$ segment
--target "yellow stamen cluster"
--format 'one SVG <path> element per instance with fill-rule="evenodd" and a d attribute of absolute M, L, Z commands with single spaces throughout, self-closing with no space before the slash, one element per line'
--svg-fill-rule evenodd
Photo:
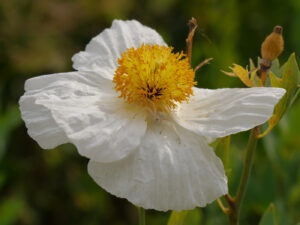
<path fill-rule="evenodd" d="M 176 106 L 175 102 L 187 101 L 189 97 L 193 94 L 192 88 L 196 83 L 194 79 L 195 74 L 193 70 L 190 66 L 188 60 L 183 53 L 172 53 L 173 48 L 164 46 L 144 44 L 142 46 L 136 49 L 132 48 L 127 49 L 118 60 L 119 65 L 115 72 L 113 81 L 115 84 L 115 90 L 121 92 L 120 97 L 123 97 L 127 103 L 136 103 L 143 106 L 149 106 L 153 109 L 160 111 L 173 108 Z"/>

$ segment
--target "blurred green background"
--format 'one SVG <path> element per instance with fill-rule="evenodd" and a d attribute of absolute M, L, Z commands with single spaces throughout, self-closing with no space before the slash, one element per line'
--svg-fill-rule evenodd
<path fill-rule="evenodd" d="M 226 70 L 232 63 L 247 65 L 249 57 L 256 58 L 260 53 L 260 44 L 276 24 L 284 26 L 285 49 L 279 61 L 286 61 L 289 55 L 294 51 L 299 64 L 300 44 L 300 0 L 273 1 L 251 0 L 194 0 L 190 1 L 170 0 L 42 0 L 1 0 L 0 5 L 0 225 L 18 224 L 23 225 L 50 225 L 82 224 L 89 225 L 110 224 L 114 225 L 137 224 L 137 213 L 135 207 L 126 201 L 110 195 L 97 186 L 87 174 L 86 167 L 88 160 L 79 156 L 72 145 L 67 144 L 50 151 L 42 150 L 27 134 L 18 109 L 18 99 L 23 93 L 24 80 L 38 75 L 68 71 L 72 71 L 71 56 L 79 51 L 84 49 L 89 40 L 111 24 L 113 19 L 135 19 L 157 30 L 169 45 L 175 46 L 175 50 L 184 50 L 186 37 L 188 30 L 186 23 L 193 16 L 198 20 L 199 28 L 195 34 L 193 53 L 193 66 L 206 58 L 213 57 L 211 64 L 200 69 L 197 75 L 198 86 L 208 88 L 235 87 L 244 87 L 238 79 L 228 77 L 220 73 L 220 69 Z M 242 225 L 257 224 L 261 216 L 272 201 L 275 206 L 278 224 L 289 225 L 300 224 L 300 101 L 296 100 L 294 105 L 272 132 L 259 142 L 253 171 L 242 212 Z M 248 132 L 232 136 L 229 178 L 230 193 L 235 193 L 242 167 L 242 161 Z M 194 210 L 188 217 L 187 225 L 210 225 L 227 224 L 227 219 L 215 202 L 204 208 Z M 148 210 L 147 215 L 147 225 L 166 224 L 169 214 Z"/>

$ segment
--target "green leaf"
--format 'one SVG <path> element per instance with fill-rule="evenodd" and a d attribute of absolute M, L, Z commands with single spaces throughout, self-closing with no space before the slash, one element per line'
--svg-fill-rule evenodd
<path fill-rule="evenodd" d="M 174 211 L 172 211 L 172 212 L 167 225 L 197 225 L 201 224 L 202 217 L 202 213 L 200 209 L 198 208 L 197 208 L 193 210 L 186 210 L 178 212 Z"/>
<path fill-rule="evenodd" d="M 229 167 L 230 167 L 229 162 L 229 154 L 230 140 L 230 136 L 225 136 L 227 137 L 220 138 L 215 148 L 215 151 L 217 155 L 221 158 L 224 164 L 225 171 L 228 171 Z"/>
<path fill-rule="evenodd" d="M 273 203 L 271 203 L 267 210 L 264 213 L 264 214 L 261 219 L 259 223 L 259 225 L 278 225 L 278 221 L 277 221 L 275 208 Z"/>
<path fill-rule="evenodd" d="M 280 64 L 278 58 L 276 58 L 272 63 L 272 65 L 270 69 L 270 73 L 272 71 L 276 76 L 280 76 L 281 72 L 280 74 Z"/>
<path fill-rule="evenodd" d="M 185 222 L 185 225 L 200 225 L 202 220 L 202 213 L 201 209 L 197 208 L 196 209 L 189 211 L 189 213 Z"/>
<path fill-rule="evenodd" d="M 185 211 L 175 212 L 177 211 L 172 211 L 172 212 L 167 225 L 184 225 L 188 215 L 190 211 L 184 210 Z"/>
<path fill-rule="evenodd" d="M 282 103 L 286 102 L 287 103 L 285 106 L 284 110 L 281 110 L 283 115 L 286 109 L 294 95 L 295 91 L 297 88 L 300 72 L 299 71 L 298 65 L 295 58 L 295 54 L 293 53 L 289 58 L 287 62 L 283 67 L 283 70 L 281 74 L 282 80 L 282 82 L 280 86 L 279 87 L 285 88 L 287 92 L 285 96 L 285 99 L 281 99 Z"/>
<path fill-rule="evenodd" d="M 264 136 L 272 130 L 282 117 L 293 99 L 297 87 L 299 76 L 299 70 L 298 65 L 295 58 L 295 54 L 293 52 L 289 58 L 287 62 L 283 65 L 283 68 L 281 68 L 281 74 L 282 80 L 280 83 L 277 78 L 273 77 L 276 76 L 270 72 L 271 78 L 271 83 L 273 87 L 280 87 L 286 89 L 286 93 L 275 107 L 274 112 L 272 116 L 268 121 L 269 125 L 265 132 L 264 132 L 260 135 L 259 136 L 260 138 Z"/>
<path fill-rule="evenodd" d="M 272 88 L 273 87 L 280 87 L 282 80 L 275 75 L 272 71 L 269 71 L 269 75 Z"/>

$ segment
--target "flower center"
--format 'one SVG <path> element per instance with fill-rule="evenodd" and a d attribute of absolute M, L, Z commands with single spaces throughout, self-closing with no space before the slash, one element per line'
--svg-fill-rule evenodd
<path fill-rule="evenodd" d="M 173 48 L 164 46 L 144 44 L 137 49 L 133 48 L 127 49 L 118 60 L 119 65 L 115 72 L 113 80 L 115 84 L 115 90 L 121 92 L 120 97 L 123 97 L 127 103 L 136 103 L 143 106 L 149 106 L 153 109 L 160 111 L 164 111 L 175 107 L 177 102 L 187 101 L 189 97 L 193 94 L 192 88 L 196 83 L 194 80 L 195 73 L 191 68 L 187 59 L 183 53 L 172 53 Z"/>

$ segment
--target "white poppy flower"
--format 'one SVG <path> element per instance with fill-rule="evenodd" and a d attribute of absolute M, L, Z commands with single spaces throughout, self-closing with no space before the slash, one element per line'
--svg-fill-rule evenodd
<path fill-rule="evenodd" d="M 25 93 L 20 100 L 20 108 L 30 136 L 43 148 L 50 149 L 65 143 L 73 143 L 81 155 L 89 158 L 88 171 L 97 184 L 114 195 L 127 199 L 134 204 L 147 209 L 166 210 L 178 210 L 191 209 L 197 206 L 202 207 L 228 192 L 227 181 L 222 163 L 208 144 L 209 140 L 247 130 L 268 120 L 272 114 L 274 106 L 285 93 L 285 89 L 275 88 L 259 88 L 207 90 L 194 87 L 194 73 L 182 55 L 173 53 L 156 31 L 145 26 L 134 20 L 130 21 L 115 20 L 111 28 L 107 29 L 91 40 L 84 51 L 77 54 L 72 58 L 76 72 L 63 73 L 41 76 L 27 80 L 25 84 Z"/>

